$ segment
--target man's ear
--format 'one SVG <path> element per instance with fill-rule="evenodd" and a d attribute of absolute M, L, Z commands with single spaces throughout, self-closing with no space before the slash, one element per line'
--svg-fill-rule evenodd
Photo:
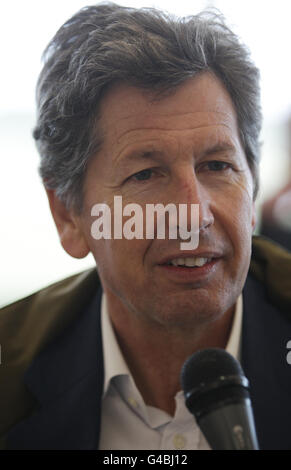
<path fill-rule="evenodd" d="M 73 209 L 67 209 L 64 203 L 55 195 L 55 190 L 46 189 L 45 187 L 52 215 L 57 228 L 62 246 L 67 253 L 76 258 L 84 258 L 90 251 L 83 233 L 80 218 L 75 213 Z"/>

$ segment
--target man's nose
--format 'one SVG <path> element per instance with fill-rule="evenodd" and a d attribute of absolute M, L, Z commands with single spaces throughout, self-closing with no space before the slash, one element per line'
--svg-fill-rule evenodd
<path fill-rule="evenodd" d="M 201 184 L 193 168 L 186 168 L 182 171 L 180 171 L 176 178 L 176 183 L 174 187 L 175 194 L 174 197 L 176 204 L 182 204 L 187 205 L 187 226 L 190 226 L 191 216 L 191 211 L 198 209 L 192 205 L 198 205 L 199 209 L 199 230 L 200 232 L 210 227 L 214 222 L 214 217 L 212 211 L 212 204 L 211 195 L 208 189 Z"/>

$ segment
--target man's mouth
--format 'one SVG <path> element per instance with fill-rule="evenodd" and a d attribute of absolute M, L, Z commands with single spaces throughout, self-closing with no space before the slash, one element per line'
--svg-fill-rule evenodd
<path fill-rule="evenodd" d="M 204 280 L 209 280 L 211 276 L 215 274 L 222 258 L 222 253 L 217 253 L 205 252 L 198 255 L 190 253 L 188 255 L 180 256 L 170 256 L 160 261 L 159 266 L 165 275 L 169 276 L 169 279 L 175 282 L 200 282 Z"/>
<path fill-rule="evenodd" d="M 185 258 L 175 258 L 167 262 L 166 265 L 170 266 L 181 267 L 189 267 L 187 268 L 201 267 L 211 262 L 213 258 L 199 257 L 189 257 Z"/>

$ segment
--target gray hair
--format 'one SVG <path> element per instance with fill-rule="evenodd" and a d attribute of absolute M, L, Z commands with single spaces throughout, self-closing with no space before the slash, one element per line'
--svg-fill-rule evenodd
<path fill-rule="evenodd" d="M 46 187 L 55 190 L 57 195 L 66 205 L 80 211 L 82 207 L 84 177 L 89 159 L 101 148 L 102 137 L 98 131 L 98 116 L 101 100 L 108 88 L 119 82 L 160 93 L 170 92 L 187 80 L 204 71 L 211 71 L 221 80 L 231 97 L 236 110 L 241 140 L 254 181 L 254 198 L 258 190 L 258 168 L 260 151 L 259 136 L 262 118 L 260 104 L 259 73 L 252 61 L 248 50 L 226 25 L 222 16 L 216 12 L 203 12 L 195 16 L 183 18 L 177 18 L 155 9 L 136 9 L 119 6 L 113 3 L 104 3 L 83 8 L 61 27 L 48 46 L 44 54 L 44 66 L 39 78 L 37 90 L 38 118 L 34 133 L 41 159 L 40 174 Z"/>

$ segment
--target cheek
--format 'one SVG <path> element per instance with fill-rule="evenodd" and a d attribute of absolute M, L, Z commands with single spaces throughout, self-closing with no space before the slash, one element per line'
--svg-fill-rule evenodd
<path fill-rule="evenodd" d="M 121 277 L 131 272 L 138 274 L 143 268 L 143 260 L 147 250 L 148 240 L 128 240 L 124 238 L 120 240 L 100 240 L 96 241 L 91 239 L 91 245 L 90 247 L 99 269 L 103 271 L 109 271 Z"/>
<path fill-rule="evenodd" d="M 145 287 L 150 279 L 147 268 L 144 264 L 144 258 L 147 251 L 143 240 L 100 240 L 100 243 L 96 243 L 92 246 L 92 250 L 96 263 L 103 288 L 108 294 L 113 293 L 116 298 L 123 299 L 132 299 L 137 296 L 142 297 L 146 291 Z"/>
<path fill-rule="evenodd" d="M 254 204 L 250 196 L 248 191 L 233 191 L 230 197 L 224 200 L 224 205 L 221 200 L 217 199 L 216 204 L 217 214 L 219 214 L 217 218 L 224 233 L 226 232 L 235 250 L 240 252 L 246 250 L 249 245 L 250 248 L 252 234 L 253 232 L 255 219 Z"/>
<path fill-rule="evenodd" d="M 246 273 L 248 269 L 251 255 L 251 248 L 253 228 L 252 221 L 252 205 L 244 201 L 234 212 L 232 227 L 232 240 L 234 252 L 237 259 L 237 263 L 239 264 L 239 271 Z"/>

